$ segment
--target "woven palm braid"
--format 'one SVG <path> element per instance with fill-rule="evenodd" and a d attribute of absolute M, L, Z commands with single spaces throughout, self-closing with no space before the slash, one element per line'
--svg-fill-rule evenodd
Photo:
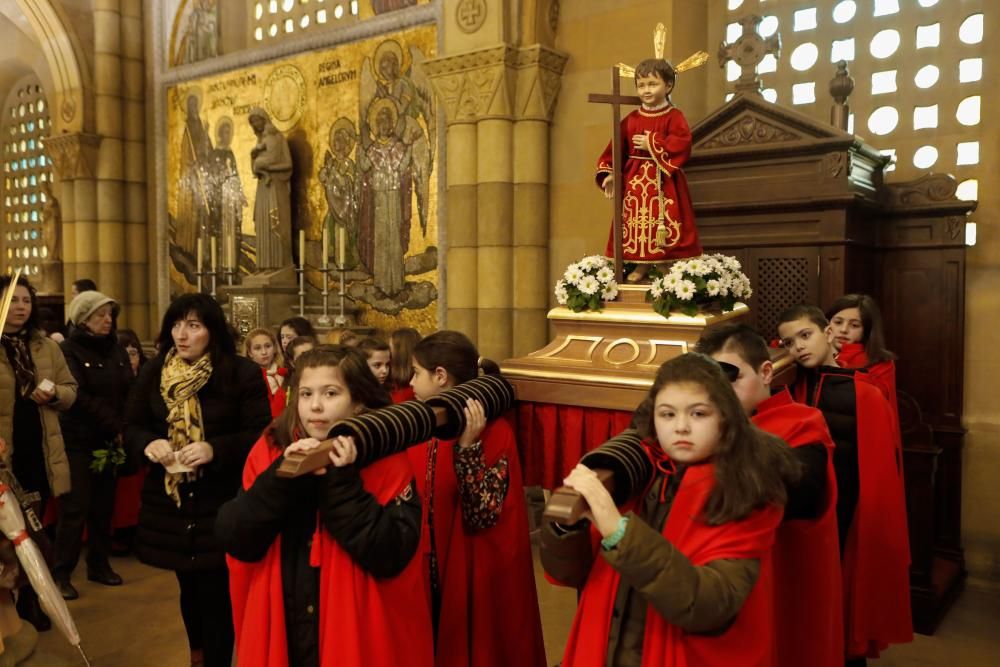
<path fill-rule="evenodd" d="M 514 388 L 501 375 L 484 375 L 456 386 L 428 400 L 428 406 L 446 408 L 448 415 L 447 420 L 435 430 L 434 436 L 443 439 L 453 439 L 458 437 L 466 427 L 464 410 L 467 399 L 476 399 L 483 405 L 487 422 L 500 416 L 515 404 Z"/>
<path fill-rule="evenodd" d="M 408 446 L 428 440 L 432 437 L 436 419 L 433 410 L 428 404 L 417 401 L 410 401 L 393 405 L 338 422 L 331 429 L 328 435 L 330 438 L 342 435 L 353 436 L 357 452 L 357 462 L 360 467 L 388 456 L 404 451 Z"/>
<path fill-rule="evenodd" d="M 635 429 L 627 429 L 583 456 L 580 463 L 592 469 L 608 469 L 614 472 L 614 488 L 612 495 L 617 505 L 623 503 L 644 489 L 653 475 L 653 467 L 641 444 L 641 438 Z"/>

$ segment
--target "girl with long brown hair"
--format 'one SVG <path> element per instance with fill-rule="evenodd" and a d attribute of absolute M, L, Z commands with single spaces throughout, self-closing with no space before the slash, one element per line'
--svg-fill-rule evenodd
<path fill-rule="evenodd" d="M 871 296 L 864 294 L 847 294 L 834 302 L 825 314 L 829 322 L 827 333 L 831 343 L 837 351 L 837 362 L 840 367 L 864 369 L 868 376 L 882 391 L 894 412 L 897 406 L 895 356 L 886 346 L 881 314 L 877 303 Z"/>
<path fill-rule="evenodd" d="M 769 664 L 773 641 L 769 557 L 786 498 L 786 484 L 800 473 L 787 445 L 752 426 L 721 367 L 705 355 L 689 354 L 668 361 L 660 368 L 647 398 L 637 411 L 635 423 L 656 473 L 644 493 L 619 507 L 591 469 L 578 465 L 564 481 L 587 499 L 589 525 L 543 527 L 543 562 L 551 573 L 553 560 L 560 560 L 559 583 L 582 586 L 583 591 L 562 664 L 566 667 L 641 664 L 648 667 L 679 664 L 714 666 Z"/>
<path fill-rule="evenodd" d="M 216 530 L 227 551 L 235 622 L 238 665 L 268 667 L 337 665 L 347 667 L 385 667 L 402 664 L 430 667 L 432 663 L 431 627 L 419 559 L 414 559 L 420 539 L 421 508 L 410 465 L 404 454 L 387 457 L 360 470 L 354 464 L 357 453 L 352 438 L 336 437 L 328 466 L 312 475 L 288 479 L 276 474 L 287 453 L 316 449 L 337 421 L 390 404 L 389 398 L 372 374 L 362 353 L 342 346 L 319 346 L 298 356 L 291 382 L 289 406 L 251 450 L 243 475 L 243 492 L 220 510 Z"/>
<path fill-rule="evenodd" d="M 394 330 L 389 336 L 390 356 L 390 372 L 388 381 L 390 392 L 394 404 L 415 398 L 410 382 L 413 374 L 413 363 L 412 358 L 414 346 L 422 339 L 417 329 L 406 327 Z"/>
<path fill-rule="evenodd" d="M 423 554 L 436 633 L 436 666 L 441 667 L 503 667 L 516 664 L 526 667 L 540 667 L 546 664 L 532 565 L 525 498 L 513 429 L 503 417 L 486 424 L 483 406 L 471 399 L 465 409 L 467 426 L 456 442 L 435 439 L 407 451 L 417 473 L 418 489 L 425 502 Z M 481 358 L 472 342 L 460 332 L 445 330 L 426 337 L 414 346 L 412 387 L 418 400 L 426 401 L 445 390 L 476 378 L 481 370 L 491 375 L 500 372 L 495 362 Z"/>

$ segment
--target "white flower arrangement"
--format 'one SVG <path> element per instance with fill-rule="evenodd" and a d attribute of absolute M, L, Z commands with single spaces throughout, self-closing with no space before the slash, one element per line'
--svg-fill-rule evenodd
<path fill-rule="evenodd" d="M 667 318 L 673 310 L 687 315 L 692 316 L 707 307 L 719 306 L 724 313 L 733 310 L 736 303 L 750 298 L 753 294 L 748 277 L 742 273 L 740 262 L 733 257 L 717 254 L 713 254 L 675 262 L 667 275 L 657 276 L 653 280 L 646 298 L 657 312 Z"/>
<path fill-rule="evenodd" d="M 618 285 L 614 278 L 614 269 L 611 260 L 598 254 L 586 257 L 568 266 L 561 279 L 556 283 L 554 292 L 558 303 L 571 309 L 575 312 L 586 310 L 601 310 L 604 302 L 614 300 L 618 293 Z"/>

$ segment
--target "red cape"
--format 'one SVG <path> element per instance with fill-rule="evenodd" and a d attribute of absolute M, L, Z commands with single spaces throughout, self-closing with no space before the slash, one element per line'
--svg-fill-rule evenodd
<path fill-rule="evenodd" d="M 432 631 L 424 591 L 421 585 L 420 559 L 415 557 L 400 575 L 387 579 L 376 579 L 361 569 L 324 529 L 317 528 L 311 555 L 311 563 L 320 568 L 319 597 L 319 647 L 321 667 L 396 667 L 403 664 L 430 667 L 433 663 Z M 228 556 L 238 667 L 288 667 L 288 657 L 281 573 L 280 535 L 260 562 L 246 563 Z M 404 455 L 396 455 L 374 463 L 361 471 L 364 487 L 382 503 L 388 502 L 402 491 L 414 476 Z M 243 486 L 248 489 L 259 474 L 276 460 L 280 453 L 264 435 L 254 446 L 244 467 Z"/>
<path fill-rule="evenodd" d="M 778 529 L 773 551 L 775 603 L 776 667 L 842 667 L 844 663 L 843 597 L 836 514 L 836 479 L 833 463 L 834 444 L 821 411 L 794 401 L 786 388 L 759 404 L 752 421 L 757 427 L 780 438 L 793 448 L 821 444 L 827 449 L 827 492 L 822 513 L 814 520 L 785 520 Z"/>
<path fill-rule="evenodd" d="M 896 387 L 896 370 L 894 360 L 889 360 L 870 364 L 863 345 L 859 343 L 849 343 L 843 345 L 837 356 L 837 362 L 842 368 L 863 369 L 866 378 L 880 390 L 888 401 L 895 423 L 895 430 L 899 433 L 898 401 Z M 902 470 L 902 446 L 901 438 L 897 442 L 897 453 L 899 469 Z"/>
<path fill-rule="evenodd" d="M 713 465 L 703 464 L 687 469 L 663 529 L 663 535 L 697 566 L 719 559 L 757 559 L 761 560 L 760 577 L 733 623 L 724 631 L 714 635 L 689 633 L 668 623 L 652 608 L 647 609 L 642 667 L 754 667 L 771 665 L 774 634 L 770 551 L 782 514 L 781 507 L 769 506 L 756 511 L 743 520 L 712 526 L 696 519 L 715 483 Z M 563 667 L 604 667 L 612 612 L 621 576 L 598 554 L 583 590 L 562 663 Z"/>
<path fill-rule="evenodd" d="M 875 657 L 890 644 L 911 642 L 913 637 L 910 599 L 909 574 L 910 562 L 905 494 L 901 469 L 898 464 L 898 433 L 891 409 L 880 389 L 861 372 L 853 376 L 855 386 L 859 467 L 859 495 L 853 522 L 849 530 L 842 563 L 846 646 L 846 657 Z M 795 400 L 811 404 L 814 400 L 806 400 L 806 383 L 800 380 L 793 387 Z M 820 394 L 826 374 L 821 374 L 814 398 Z"/>
<path fill-rule="evenodd" d="M 546 663 L 532 559 L 526 505 L 517 450 L 512 428 L 504 417 L 487 424 L 481 436 L 487 466 L 492 466 L 503 456 L 507 457 L 510 475 L 508 489 L 498 524 L 486 530 L 472 531 L 464 525 L 453 454 L 454 440 L 438 442 L 433 500 L 434 506 L 434 534 L 441 591 L 441 607 L 436 648 L 436 667 L 545 667 Z M 427 499 L 427 468 L 428 442 L 407 450 L 417 476 L 418 491 L 423 501 Z M 425 511 L 421 552 L 426 575 L 429 579 L 430 534 Z"/>
<path fill-rule="evenodd" d="M 415 399 L 415 395 L 412 387 L 408 385 L 407 386 L 399 387 L 391 390 L 390 393 L 391 399 L 394 404 L 400 403 Z"/>

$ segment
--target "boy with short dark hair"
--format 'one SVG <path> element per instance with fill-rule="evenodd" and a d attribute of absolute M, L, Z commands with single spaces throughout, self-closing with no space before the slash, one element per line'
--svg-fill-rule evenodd
<path fill-rule="evenodd" d="M 896 458 L 896 434 L 890 406 L 880 390 L 862 373 L 837 367 L 834 348 L 827 335 L 828 323 L 821 310 L 813 306 L 795 306 L 778 317 L 778 336 L 798 366 L 798 376 L 789 389 L 795 400 L 822 410 L 835 444 L 833 460 L 838 486 L 837 515 L 844 582 L 846 653 L 849 664 L 863 664 L 866 657 L 875 657 L 890 644 L 912 641 L 909 580 L 909 551 L 904 490 Z"/>
<path fill-rule="evenodd" d="M 833 442 L 822 414 L 819 410 L 794 401 L 784 387 L 772 394 L 773 365 L 765 340 L 752 328 L 743 324 L 727 324 L 706 330 L 695 349 L 714 358 L 726 372 L 745 411 L 755 426 L 780 438 L 788 444 L 803 467 L 802 479 L 789 487 L 783 523 L 778 530 L 773 550 L 775 607 L 776 667 L 842 667 L 844 663 L 842 588 L 836 516 L 836 482 L 832 462 Z"/>

